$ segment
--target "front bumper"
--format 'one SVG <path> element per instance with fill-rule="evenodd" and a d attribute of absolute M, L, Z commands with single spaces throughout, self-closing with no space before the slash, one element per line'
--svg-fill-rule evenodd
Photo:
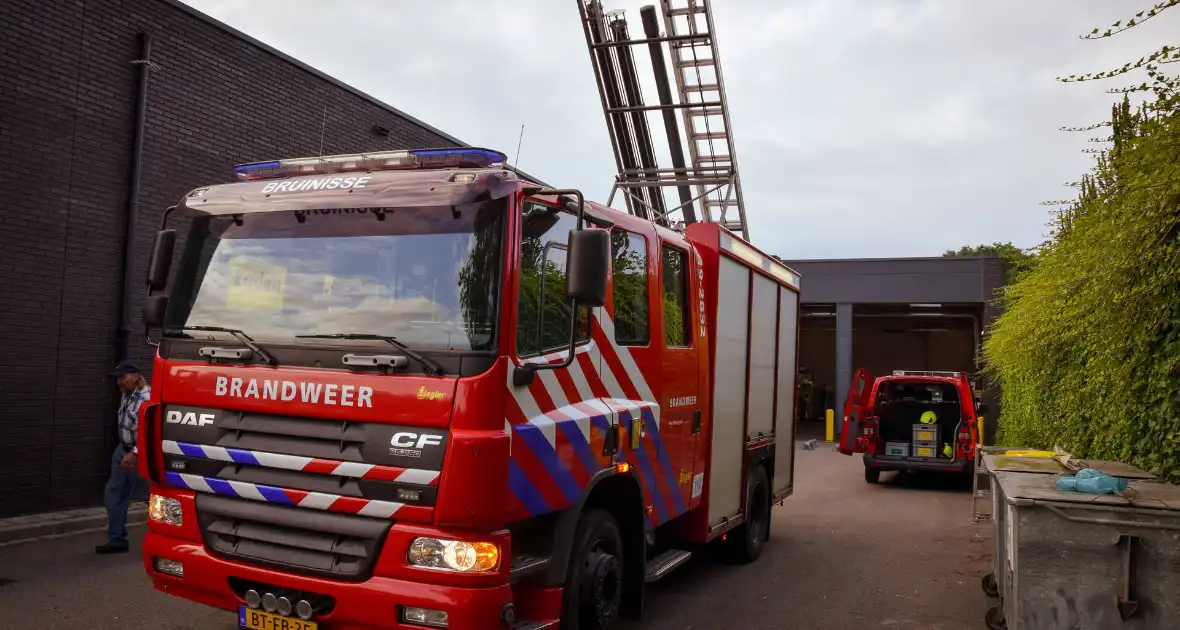
<path fill-rule="evenodd" d="M 231 589 L 230 577 L 328 596 L 335 600 L 331 611 L 315 619 L 323 630 L 423 630 L 422 626 L 399 623 L 400 606 L 412 606 L 448 612 L 450 630 L 492 630 L 504 627 L 501 619 L 503 608 L 513 600 L 511 587 L 506 584 L 494 587 L 478 588 L 437 585 L 376 576 L 362 582 L 345 583 L 274 571 L 220 558 L 209 554 L 202 545 L 149 530 L 143 544 L 144 564 L 155 588 L 166 593 L 218 608 L 235 611 L 245 602 Z M 158 573 L 153 565 L 153 556 L 183 562 L 184 578 Z"/>
<path fill-rule="evenodd" d="M 886 471 L 923 472 L 958 473 L 968 473 L 972 471 L 974 466 L 973 460 L 960 457 L 953 465 L 950 459 L 944 458 L 893 457 L 871 454 L 865 454 L 863 458 L 865 468 Z"/>

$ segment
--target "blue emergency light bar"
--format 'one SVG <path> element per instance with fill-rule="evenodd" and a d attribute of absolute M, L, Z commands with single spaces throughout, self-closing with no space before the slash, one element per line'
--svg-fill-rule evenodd
<path fill-rule="evenodd" d="M 326 174 L 362 171 L 461 168 L 484 168 L 502 166 L 506 163 L 506 156 L 500 152 L 477 148 L 446 148 L 421 150 L 351 154 L 267 161 L 244 164 L 234 168 L 238 180 L 247 181 L 281 178 L 303 175 Z"/>

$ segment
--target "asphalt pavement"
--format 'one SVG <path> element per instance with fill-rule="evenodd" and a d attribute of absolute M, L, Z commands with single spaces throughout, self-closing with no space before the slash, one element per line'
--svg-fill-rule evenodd
<path fill-rule="evenodd" d="M 708 558 L 696 558 L 650 589 L 643 623 L 624 624 L 621 630 L 708 630 L 713 628 L 828 630 L 967 630 L 985 627 L 981 619 L 989 604 L 979 585 L 990 563 L 987 527 L 970 523 L 971 497 L 969 483 L 922 477 L 897 478 L 887 472 L 876 487 L 865 483 L 859 458 L 841 456 L 821 442 L 815 451 L 798 449 L 796 493 L 775 509 L 771 539 L 762 557 L 753 565 L 729 566 Z M 136 553 L 98 558 L 91 551 L 103 534 L 89 533 L 0 547 L 0 628 L 73 630 L 234 630 L 237 615 L 167 596 L 152 589 Z M 136 527 L 133 542 L 138 542 L 143 530 Z"/>

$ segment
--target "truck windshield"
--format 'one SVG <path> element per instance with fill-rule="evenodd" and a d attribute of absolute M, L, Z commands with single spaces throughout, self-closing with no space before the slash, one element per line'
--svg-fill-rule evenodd
<path fill-rule="evenodd" d="M 391 336 L 408 345 L 442 350 L 483 351 L 495 349 L 497 305 L 504 234 L 504 202 L 498 201 L 451 207 L 373 208 L 269 212 L 231 216 L 197 217 L 191 225 L 165 324 L 166 334 L 178 334 L 183 326 L 219 326 L 240 329 L 259 341 L 324 344 L 324 340 L 296 340 L 296 335 L 332 334 L 353 332 Z"/>

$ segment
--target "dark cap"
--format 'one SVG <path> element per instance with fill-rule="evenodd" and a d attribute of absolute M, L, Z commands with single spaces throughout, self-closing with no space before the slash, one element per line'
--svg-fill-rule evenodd
<path fill-rule="evenodd" d="M 140 371 L 136 366 L 128 362 L 124 362 L 117 365 L 113 371 L 108 374 L 111 376 L 118 377 L 130 373 L 138 374 Z"/>

